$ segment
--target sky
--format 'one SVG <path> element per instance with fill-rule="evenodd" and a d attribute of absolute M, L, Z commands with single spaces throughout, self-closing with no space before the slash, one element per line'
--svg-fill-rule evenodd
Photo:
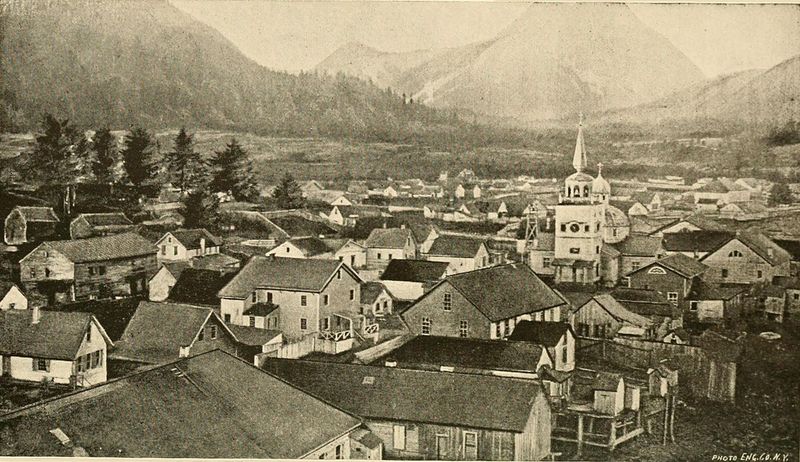
<path fill-rule="evenodd" d="M 218 30 L 250 58 L 269 68 L 294 72 L 311 69 L 336 49 L 349 42 L 359 42 L 382 51 L 406 51 L 460 46 L 494 37 L 524 12 L 527 4 L 518 2 L 354 1 L 334 1 L 320 2 L 298 1 L 171 0 L 174 5 Z M 629 4 L 633 12 L 645 23 L 666 37 L 685 54 L 709 77 L 747 69 L 770 67 L 800 53 L 800 9 L 797 5 L 719 4 L 638 4 Z"/>

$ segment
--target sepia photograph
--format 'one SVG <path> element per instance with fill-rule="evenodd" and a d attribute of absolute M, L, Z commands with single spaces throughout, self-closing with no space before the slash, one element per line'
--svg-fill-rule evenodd
<path fill-rule="evenodd" d="M 626 1 L 254 0 L 0 0 L 0 460 L 39 460 L 43 457 L 212 460 L 299 459 L 518 461 L 800 462 L 800 3 Z"/>

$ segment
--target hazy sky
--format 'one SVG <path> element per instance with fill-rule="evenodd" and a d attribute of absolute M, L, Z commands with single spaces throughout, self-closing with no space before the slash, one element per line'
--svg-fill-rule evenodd
<path fill-rule="evenodd" d="M 521 14 L 527 6 L 523 3 L 483 2 L 325 2 L 172 0 L 173 4 L 220 31 L 249 57 L 270 68 L 293 71 L 312 68 L 337 48 L 351 40 L 385 51 L 408 51 L 416 49 L 451 47 L 492 38 Z M 631 4 L 631 8 L 640 19 L 669 39 L 709 76 L 752 68 L 767 68 L 800 53 L 800 7 L 792 5 Z"/>

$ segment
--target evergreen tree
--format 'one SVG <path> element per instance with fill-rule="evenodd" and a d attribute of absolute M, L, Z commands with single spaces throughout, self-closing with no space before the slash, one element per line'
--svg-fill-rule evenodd
<path fill-rule="evenodd" d="M 206 165 L 201 156 L 194 148 L 194 144 L 193 135 L 187 133 L 185 128 L 181 128 L 174 141 L 174 149 L 165 158 L 168 171 L 168 175 L 173 186 L 177 187 L 183 192 L 198 186 L 206 172 Z"/>
<path fill-rule="evenodd" d="M 149 133 L 144 129 L 140 127 L 136 127 L 126 136 L 121 154 L 123 162 L 123 166 L 128 180 L 135 186 L 139 186 L 155 177 L 157 169 L 153 162 L 154 141 Z"/>
<path fill-rule="evenodd" d="M 37 136 L 31 155 L 27 159 L 25 169 L 28 176 L 43 183 L 52 184 L 66 184 L 73 183 L 77 174 L 76 163 L 74 153 L 76 146 L 83 137 L 81 133 L 65 119 L 59 120 L 50 114 L 46 114 L 43 119 L 40 132 Z"/>
<path fill-rule="evenodd" d="M 197 187 L 187 194 L 184 200 L 184 221 L 183 226 L 187 228 L 205 228 L 211 230 L 216 229 L 218 215 L 219 201 L 216 195 L 208 192 L 207 188 L 201 187 Z"/>
<path fill-rule="evenodd" d="M 774 183 L 770 191 L 770 202 L 772 205 L 783 204 L 789 204 L 793 202 L 793 195 L 787 183 L 783 182 Z"/>
<path fill-rule="evenodd" d="M 117 157 L 118 151 L 116 139 L 108 128 L 102 128 L 97 130 L 93 139 L 93 145 L 94 157 L 91 164 L 91 169 L 96 181 L 103 183 L 111 183 L 115 180 L 114 167 L 117 161 Z"/>
<path fill-rule="evenodd" d="M 279 207 L 286 209 L 293 209 L 302 207 L 304 200 L 301 189 L 291 174 L 286 173 L 273 193 L 273 197 L 277 200 Z"/>
<path fill-rule="evenodd" d="M 255 201 L 259 195 L 256 182 L 254 177 L 252 164 L 247 154 L 234 137 L 223 151 L 217 151 L 211 161 L 213 176 L 210 187 L 212 192 L 230 192 L 237 201 Z"/>

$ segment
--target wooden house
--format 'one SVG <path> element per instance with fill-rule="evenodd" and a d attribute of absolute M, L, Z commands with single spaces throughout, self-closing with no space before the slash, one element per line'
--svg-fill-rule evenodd
<path fill-rule="evenodd" d="M 540 383 L 533 380 L 475 374 L 468 374 L 299 360 L 267 359 L 262 368 L 299 388 L 363 419 L 367 427 L 383 441 L 384 457 L 391 459 L 486 460 L 542 460 L 550 456 L 551 413 L 549 403 Z"/>
<path fill-rule="evenodd" d="M 418 335 L 430 335 L 492 339 L 501 339 L 510 336 L 518 322 L 525 320 L 537 320 L 554 321 L 560 319 L 562 309 L 566 308 L 567 302 L 562 296 L 544 283 L 526 264 L 506 264 L 448 276 L 434 286 L 401 315 L 412 332 Z"/>
<path fill-rule="evenodd" d="M 678 253 L 667 256 L 634 270 L 626 275 L 627 286 L 631 288 L 655 290 L 664 293 L 668 301 L 676 306 L 683 307 L 684 301 L 688 295 L 696 279 L 705 273 L 708 267 L 702 263 L 683 254 Z"/>
<path fill-rule="evenodd" d="M 597 338 L 612 338 L 618 335 L 622 329 L 627 328 L 621 333 L 641 337 L 652 337 L 653 322 L 649 319 L 628 310 L 609 294 L 599 294 L 593 296 L 574 310 L 569 316 L 571 324 L 578 336 Z"/>
<path fill-rule="evenodd" d="M 216 350 L 175 361 L 115 380 L 102 385 L 21 408 L 0 418 L 0 434 L 4 435 L 4 450 L 11 454 L 25 454 L 30 456 L 162 458 L 257 459 L 351 459 L 351 434 L 364 427 L 359 419 L 221 350 Z"/>
<path fill-rule="evenodd" d="M 146 301 L 140 303 L 111 354 L 112 359 L 148 364 L 160 364 L 219 348 L 236 355 L 237 343 L 234 335 L 211 308 L 173 303 L 155 303 Z"/>
<path fill-rule="evenodd" d="M 175 285 L 182 271 L 187 268 L 191 267 L 188 262 L 168 262 L 161 263 L 159 268 L 148 282 L 148 300 L 158 302 L 166 300 L 169 296 L 172 289 Z"/>
<path fill-rule="evenodd" d="M 575 333 L 571 325 L 565 322 L 529 321 L 518 322 L 509 338 L 510 341 L 521 341 L 543 346 L 554 360 L 552 366 L 556 371 L 568 372 L 573 370 L 575 366 L 575 346 L 576 338 Z"/>
<path fill-rule="evenodd" d="M 4 225 L 4 243 L 15 246 L 31 242 L 38 242 L 53 238 L 57 233 L 57 228 L 59 220 L 54 211 L 51 207 L 29 206 L 17 206 L 11 210 L 5 218 Z"/>
<path fill-rule="evenodd" d="M 65 241 L 51 241 L 42 243 L 20 260 L 20 276 L 22 285 L 30 303 L 39 305 L 143 294 L 147 293 L 147 282 L 157 270 L 156 249 L 152 243 L 134 232 L 107 236 Z"/>
<path fill-rule="evenodd" d="M 6 281 L 0 281 L 0 311 L 11 310 L 26 310 L 28 307 L 28 300 L 25 295 L 15 283 Z"/>
<path fill-rule="evenodd" d="M 449 263 L 453 270 L 458 273 L 475 270 L 489 266 L 491 262 L 490 255 L 485 240 L 478 238 L 456 235 L 442 234 L 435 239 L 425 255 L 426 260 Z"/>
<path fill-rule="evenodd" d="M 726 287 L 710 284 L 701 278 L 694 283 L 690 292 L 687 296 L 688 308 L 685 314 L 690 319 L 702 322 L 721 322 L 738 318 L 741 313 L 741 308 L 747 289 L 741 286 L 730 286 Z"/>
<path fill-rule="evenodd" d="M 168 298 L 170 302 L 183 304 L 196 305 L 217 308 L 219 307 L 220 301 L 217 295 L 222 288 L 235 277 L 236 273 L 192 268 L 185 268 L 178 276 L 173 287 L 171 289 Z"/>
<path fill-rule="evenodd" d="M 597 374 L 592 386 L 593 398 L 592 409 L 598 413 L 612 415 L 619 415 L 625 408 L 625 398 L 626 392 L 625 381 L 622 375 L 602 372 Z M 631 399 L 630 404 L 634 404 Z"/>
<path fill-rule="evenodd" d="M 415 300 L 422 296 L 426 290 L 445 277 L 454 273 L 449 263 L 424 260 L 392 259 L 380 276 L 380 280 L 396 298 L 403 300 Z"/>
<path fill-rule="evenodd" d="M 211 255 L 219 253 L 222 241 L 204 229 L 182 229 L 168 232 L 160 239 L 155 243 L 159 250 L 158 255 L 159 261 L 185 261 L 195 257 L 200 257 L 206 255 Z"/>
<path fill-rule="evenodd" d="M 135 226 L 123 213 L 117 212 L 115 213 L 84 213 L 80 214 L 70 222 L 69 230 L 71 239 L 76 239 L 117 234 L 134 230 Z"/>
<path fill-rule="evenodd" d="M 94 316 L 89 313 L 45 311 L 35 306 L 29 310 L 7 310 L 0 312 L 0 376 L 16 380 L 35 382 L 47 381 L 60 384 L 71 384 L 77 386 L 93 386 L 107 380 L 106 352 L 113 344 L 103 328 Z"/>
<path fill-rule="evenodd" d="M 348 240 L 343 243 L 332 247 L 335 249 L 333 257 L 348 264 L 351 268 L 358 269 L 365 267 L 367 262 L 367 252 L 366 247 L 352 240 Z"/>
<path fill-rule="evenodd" d="M 771 283 L 775 276 L 790 276 L 791 257 L 789 253 L 765 235 L 757 232 L 749 232 L 741 231 L 732 236 L 701 259 L 702 263 L 709 267 L 704 276 L 709 282 L 724 284 L 740 284 L 763 285 Z"/>
<path fill-rule="evenodd" d="M 273 255 L 284 258 L 333 258 L 334 250 L 330 248 L 324 240 L 316 237 L 300 237 L 298 238 L 292 238 L 280 244 L 267 252 L 266 255 L 269 256 Z"/>
<path fill-rule="evenodd" d="M 416 257 L 416 241 L 410 229 L 404 228 L 379 228 L 373 229 L 364 244 L 367 250 L 367 268 L 372 269 L 385 269 L 391 259 L 412 259 Z"/>
<path fill-rule="evenodd" d="M 393 310 L 393 304 L 394 300 L 392 295 L 383 283 L 375 281 L 362 284 L 361 291 L 361 308 L 364 315 L 368 314 L 374 317 L 378 317 L 392 314 Z"/>

